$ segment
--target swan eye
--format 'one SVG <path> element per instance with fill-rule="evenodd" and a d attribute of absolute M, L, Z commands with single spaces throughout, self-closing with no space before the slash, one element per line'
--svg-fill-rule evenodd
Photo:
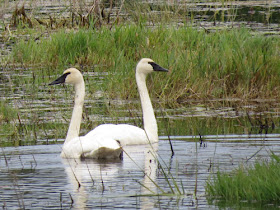
<path fill-rule="evenodd" d="M 163 71 L 168 72 L 168 70 L 162 67 L 156 63 L 154 62 L 148 62 L 153 68 L 154 71 Z"/>
<path fill-rule="evenodd" d="M 51 83 L 48 85 L 53 85 L 58 84 L 65 83 L 66 78 L 70 73 L 71 72 L 66 72 L 68 73 L 65 73 L 61 76 Z"/>

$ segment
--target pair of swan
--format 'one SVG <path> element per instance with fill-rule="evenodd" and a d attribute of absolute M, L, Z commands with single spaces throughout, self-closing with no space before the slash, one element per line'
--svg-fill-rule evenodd
<path fill-rule="evenodd" d="M 146 84 L 146 78 L 148 74 L 154 71 L 162 71 L 167 72 L 168 70 L 158 65 L 152 60 L 148 58 L 142 58 L 136 66 L 136 80 L 140 97 L 143 115 L 144 129 L 132 125 L 124 124 L 104 124 L 100 125 L 88 133 L 84 136 L 79 136 L 80 127 L 82 116 L 85 92 L 85 86 L 83 77 L 80 71 L 74 68 L 71 68 L 64 71 L 62 76 L 55 80 L 50 85 L 65 83 L 74 85 L 75 91 L 74 107 L 70 123 L 65 141 L 62 148 L 61 157 L 66 158 L 83 158 L 106 159 L 112 159 L 119 158 L 122 154 L 122 146 L 153 143 L 158 141 L 158 135 L 157 124 L 152 105 L 148 92 Z"/>

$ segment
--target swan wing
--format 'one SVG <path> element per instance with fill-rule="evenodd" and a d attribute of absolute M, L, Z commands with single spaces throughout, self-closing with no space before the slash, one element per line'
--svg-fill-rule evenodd
<path fill-rule="evenodd" d="M 122 153 L 122 149 L 117 141 L 111 138 L 98 134 L 95 135 L 78 137 L 77 137 L 71 140 L 71 141 L 64 144 L 62 149 L 61 156 L 65 158 L 84 158 L 105 159 L 113 159 L 120 158 Z"/>
<path fill-rule="evenodd" d="M 102 124 L 97 127 L 89 133 L 87 135 L 91 136 L 94 135 L 103 135 L 113 139 L 120 142 L 121 146 L 130 145 L 134 145 L 147 144 L 150 142 L 149 141 L 146 134 L 144 130 L 138 127 L 132 125 L 124 124 Z"/>

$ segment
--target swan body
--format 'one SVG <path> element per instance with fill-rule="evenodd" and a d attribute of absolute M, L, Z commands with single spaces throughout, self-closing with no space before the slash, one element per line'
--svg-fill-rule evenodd
<path fill-rule="evenodd" d="M 142 108 L 144 125 L 144 129 L 132 125 L 126 124 L 104 124 L 100 125 L 90 132 L 88 135 L 93 135 L 99 133 L 103 133 L 111 137 L 111 138 L 116 139 L 120 142 L 121 146 L 129 145 L 133 145 L 146 144 L 158 142 L 158 131 L 157 124 L 154 112 L 150 98 L 148 92 L 146 84 L 146 79 L 147 75 L 155 71 L 160 71 L 167 72 L 168 70 L 162 67 L 157 64 L 151 59 L 147 58 L 142 58 L 139 62 L 136 67 L 136 71 L 135 75 Z"/>
<path fill-rule="evenodd" d="M 122 150 L 118 142 L 111 138 L 103 135 L 98 135 L 92 136 L 84 135 L 86 136 L 77 137 L 73 138 L 70 142 L 64 143 L 63 148 L 61 153 L 61 157 L 66 158 L 85 158 L 106 159 L 113 159 L 120 158 L 121 156 Z"/>
<path fill-rule="evenodd" d="M 148 74 L 154 71 L 168 71 L 157 64 L 152 60 L 148 58 L 142 58 L 136 66 L 136 80 L 140 97 L 143 115 L 144 129 L 132 125 L 124 124 L 105 124 L 97 126 L 96 128 L 84 136 L 79 137 L 80 126 L 82 117 L 82 111 L 84 102 L 85 88 L 83 77 L 79 70 L 72 68 L 65 70 L 62 76 L 49 84 L 53 85 L 62 83 L 73 84 L 75 89 L 75 99 L 73 111 L 65 142 L 62 148 L 61 157 L 66 158 L 85 158 L 108 159 L 120 158 L 122 154 L 122 146 L 128 145 L 132 145 L 154 143 L 158 141 L 158 135 L 157 124 L 152 105 L 146 85 L 146 78 Z"/>
<path fill-rule="evenodd" d="M 130 145 L 137 145 L 150 143 L 144 130 L 138 127 L 132 125 L 126 124 L 103 124 L 98 126 L 87 135 L 95 135 L 101 133 L 106 133 L 107 136 L 118 140 L 119 141 L 121 146 Z"/>

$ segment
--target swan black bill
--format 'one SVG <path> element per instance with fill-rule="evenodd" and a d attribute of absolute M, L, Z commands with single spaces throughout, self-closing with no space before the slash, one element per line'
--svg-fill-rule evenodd
<path fill-rule="evenodd" d="M 168 72 L 168 69 L 166 69 L 157 64 L 158 63 L 153 62 L 149 62 L 150 65 L 152 65 L 154 71 L 159 71 Z"/>
<path fill-rule="evenodd" d="M 48 85 L 52 85 L 65 83 L 65 80 L 68 74 L 69 76 L 70 72 L 68 72 L 64 74 Z"/>

